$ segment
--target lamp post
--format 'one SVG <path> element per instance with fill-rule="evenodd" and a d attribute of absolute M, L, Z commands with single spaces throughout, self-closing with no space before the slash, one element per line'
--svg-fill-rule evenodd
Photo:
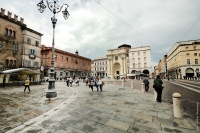
<path fill-rule="evenodd" d="M 46 2 L 50 11 L 53 12 L 53 17 L 51 19 L 53 27 L 53 32 L 52 49 L 52 58 L 50 72 L 50 77 L 48 81 L 49 81 L 48 90 L 46 92 L 46 98 L 49 98 L 49 101 L 51 97 L 52 98 L 57 97 L 57 94 L 55 88 L 55 79 L 54 74 L 55 76 L 54 60 L 54 49 L 55 41 L 54 43 L 55 39 L 55 28 L 57 20 L 55 16 L 55 15 L 61 11 L 64 6 L 65 6 L 65 10 L 62 11 L 64 19 L 68 19 L 69 15 L 69 12 L 67 11 L 68 5 L 66 4 L 64 4 L 61 6 L 57 4 L 58 0 L 51 0 L 54 2 L 48 2 L 50 1 L 46 0 Z M 46 7 L 43 1 L 44 0 L 42 0 L 37 4 L 39 12 L 42 13 L 43 13 Z"/>

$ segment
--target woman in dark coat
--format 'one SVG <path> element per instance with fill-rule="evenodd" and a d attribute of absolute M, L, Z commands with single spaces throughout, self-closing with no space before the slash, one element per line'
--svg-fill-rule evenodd
<path fill-rule="evenodd" d="M 162 85 L 163 83 L 159 75 L 157 75 L 155 80 L 154 81 L 154 89 L 156 90 L 157 94 L 157 100 L 156 98 L 157 102 L 162 102 L 161 97 L 162 99 L 162 94 L 163 86 Z"/>

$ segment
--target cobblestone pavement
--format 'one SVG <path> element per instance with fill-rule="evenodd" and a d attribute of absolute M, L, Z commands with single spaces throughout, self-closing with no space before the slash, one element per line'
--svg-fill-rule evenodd
<path fill-rule="evenodd" d="M 63 82 L 56 82 L 56 87 L 57 93 L 59 97 L 58 99 L 49 100 L 45 98 L 46 93 L 45 92 L 46 89 L 48 85 L 48 83 L 42 83 L 42 85 L 38 85 L 30 86 L 31 92 L 29 93 L 27 89 L 25 93 L 23 92 L 24 88 L 23 86 L 11 87 L 0 88 L 0 106 L 1 104 L 0 113 L 0 133 L 3 132 L 7 131 L 24 123 L 25 122 L 42 114 L 53 108 L 59 104 L 64 101 L 72 94 L 72 90 L 71 88 L 67 88 Z"/>
<path fill-rule="evenodd" d="M 184 112 L 184 119 L 177 119 L 173 117 L 172 104 L 165 102 L 159 103 L 155 102 L 152 93 L 143 93 L 138 89 L 132 89 L 129 87 L 123 87 L 120 85 L 106 84 L 104 87 L 102 92 L 96 91 L 96 87 L 93 92 L 86 86 L 82 83 L 77 87 L 66 88 L 63 82 L 59 84 L 60 88 L 64 89 L 67 95 L 64 94 L 63 96 L 58 94 L 57 100 L 52 100 L 50 103 L 41 96 L 36 100 L 35 100 L 34 104 L 42 102 L 49 104 L 53 103 L 58 105 L 48 111 L 32 119 L 28 119 L 28 121 L 21 123 L 17 127 L 13 129 L 8 131 L 8 133 L 18 132 L 39 133 L 46 133 L 44 132 L 53 133 L 87 133 L 91 132 L 96 133 L 143 133 L 147 132 L 150 133 L 165 133 L 169 132 L 180 133 L 196 133 L 195 122 Z M 62 101 L 56 102 L 60 99 L 60 96 L 66 98 Z M 19 115 L 26 118 L 29 114 Z M 31 114 L 35 111 L 30 110 Z M 12 115 L 16 115 L 13 112 Z M 58 86 L 58 83 L 55 84 Z M 32 105 L 32 103 L 28 105 Z"/>
<path fill-rule="evenodd" d="M 200 104 L 200 98 L 199 93 L 188 89 L 188 88 L 195 89 L 200 91 L 200 80 L 177 80 L 171 81 L 163 80 L 165 88 L 163 90 L 162 99 L 167 102 L 172 104 L 172 94 L 176 92 L 180 93 L 182 97 L 181 98 L 184 111 L 188 113 L 190 117 L 194 120 L 196 120 L 197 106 L 197 102 L 199 102 Z M 141 86 L 142 80 L 131 80 L 132 81 L 134 81 L 134 84 L 135 88 L 141 90 Z M 152 86 L 153 86 L 153 79 L 150 80 L 150 86 L 149 93 L 153 94 L 154 93 L 153 90 L 154 90 Z M 125 86 L 131 86 L 131 84 L 130 80 L 129 81 L 125 82 Z M 116 81 L 116 84 L 121 85 L 122 85 L 122 81 L 118 81 L 120 80 Z M 108 83 L 113 84 L 113 80 Z M 200 107 L 198 111 L 199 113 L 200 111 Z"/>

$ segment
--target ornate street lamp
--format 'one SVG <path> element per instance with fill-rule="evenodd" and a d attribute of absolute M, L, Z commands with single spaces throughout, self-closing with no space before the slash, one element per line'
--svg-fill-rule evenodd
<path fill-rule="evenodd" d="M 58 0 L 51 0 L 54 2 L 48 2 L 50 1 L 46 0 L 46 2 L 50 11 L 53 12 L 54 15 L 53 16 L 51 19 L 53 27 L 53 32 L 52 49 L 52 58 L 50 72 L 50 77 L 48 81 L 49 81 L 48 89 L 46 93 L 46 98 L 49 98 L 49 101 L 51 97 L 52 98 L 57 97 L 57 94 L 55 88 L 55 76 L 54 78 L 55 74 L 54 61 L 54 48 L 55 42 L 54 44 L 55 32 L 55 27 L 57 20 L 55 17 L 55 14 L 59 13 L 65 5 L 65 10 L 62 11 L 63 15 L 65 19 L 68 19 L 69 15 L 70 15 L 68 11 L 67 12 L 68 5 L 66 4 L 64 4 L 61 6 L 57 4 Z M 42 13 L 43 13 L 46 7 L 43 1 L 44 0 L 42 0 L 37 4 L 39 12 Z"/>

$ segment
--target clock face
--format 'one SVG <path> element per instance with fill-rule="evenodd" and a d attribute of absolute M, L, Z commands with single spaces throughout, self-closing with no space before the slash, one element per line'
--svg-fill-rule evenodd
<path fill-rule="evenodd" d="M 41 69 L 42 72 L 44 70 L 44 66 L 41 66 L 40 70 Z"/>

